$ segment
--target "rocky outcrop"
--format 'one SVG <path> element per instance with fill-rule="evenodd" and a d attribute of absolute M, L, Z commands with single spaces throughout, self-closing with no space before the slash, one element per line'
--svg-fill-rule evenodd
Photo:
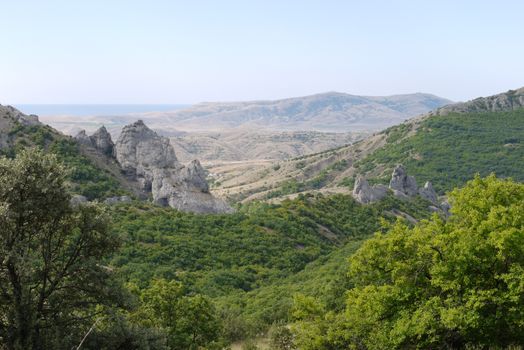
<path fill-rule="evenodd" d="M 88 146 L 92 146 L 92 143 L 90 138 L 87 134 L 85 130 L 81 130 L 81 131 L 77 133 L 74 137 L 74 139 L 79 143 Z"/>
<path fill-rule="evenodd" d="M 424 187 L 419 188 L 418 192 L 421 197 L 435 204 L 438 200 L 438 198 L 437 194 L 433 188 L 432 183 L 428 181 L 428 182 L 425 183 Z"/>
<path fill-rule="evenodd" d="M 103 126 L 97 130 L 94 134 L 90 136 L 90 138 L 95 148 L 104 154 L 109 155 L 113 155 L 114 144 L 109 133 L 106 128 Z"/>
<path fill-rule="evenodd" d="M 4 149 L 13 146 L 12 141 L 11 133 L 13 129 L 19 127 L 20 125 L 24 126 L 41 125 L 36 115 L 27 115 L 19 111 L 15 108 L 11 106 L 6 106 L 0 105 L 0 149 Z"/>
<path fill-rule="evenodd" d="M 415 178 L 412 176 L 408 176 L 405 169 L 402 165 L 397 165 L 394 170 L 390 182 L 389 187 L 395 194 L 400 195 L 414 196 L 418 193 L 417 184 Z"/>
<path fill-rule="evenodd" d="M 112 156 L 114 151 L 114 144 L 109 133 L 106 128 L 102 125 L 92 136 L 88 136 L 84 130 L 81 131 L 74 137 L 76 141 L 83 145 L 95 148 L 97 150 L 103 154 L 108 156 Z"/>
<path fill-rule="evenodd" d="M 376 185 L 371 187 L 366 179 L 360 176 L 356 180 L 355 185 L 353 191 L 353 197 L 359 202 L 363 204 L 371 203 L 383 199 L 387 194 L 387 187 L 383 185 Z"/>
<path fill-rule="evenodd" d="M 395 196 L 402 199 L 406 199 L 418 195 L 432 203 L 434 208 L 438 203 L 438 198 L 437 194 L 433 188 L 431 182 L 426 182 L 424 186 L 418 189 L 415 177 L 408 175 L 405 169 L 402 165 L 397 165 L 392 174 L 389 186 L 389 189 L 385 185 L 380 185 L 369 186 L 367 180 L 360 176 L 356 180 L 353 191 L 353 197 L 360 203 L 365 204 L 375 202 L 385 197 L 389 191 Z"/>
<path fill-rule="evenodd" d="M 203 213 L 211 213 L 228 212 L 232 210 L 226 203 L 213 197 L 209 192 L 209 188 L 206 179 L 206 173 L 198 161 L 194 161 L 185 166 L 178 162 L 173 148 L 167 139 L 158 135 L 140 120 L 132 124 L 124 127 L 114 147 L 114 154 L 124 173 L 130 178 L 140 183 L 142 190 L 151 194 L 154 202 L 160 205 L 172 207 L 184 211 Z"/>
<path fill-rule="evenodd" d="M 430 115 L 446 115 L 452 113 L 475 113 L 486 112 L 509 111 L 519 109 L 524 107 L 524 87 L 516 90 L 510 90 L 507 92 L 487 97 L 481 97 L 470 101 L 452 104 L 439 108 L 435 112 L 431 112 Z"/>
<path fill-rule="evenodd" d="M 15 108 L 9 105 L 5 106 L 0 105 L 0 115 L 5 118 L 6 117 L 10 118 L 15 121 L 23 125 L 39 125 L 41 124 L 38 119 L 38 116 L 32 114 L 28 115 L 21 112 Z"/>
<path fill-rule="evenodd" d="M 106 198 L 104 201 L 104 204 L 110 205 L 114 205 L 120 203 L 128 203 L 132 201 L 132 200 L 129 196 L 123 195 L 125 196 L 118 196 Z"/>

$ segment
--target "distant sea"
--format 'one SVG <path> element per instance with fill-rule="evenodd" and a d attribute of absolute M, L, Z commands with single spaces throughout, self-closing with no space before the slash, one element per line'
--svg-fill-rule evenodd
<path fill-rule="evenodd" d="M 80 116 L 114 116 L 138 113 L 172 111 L 188 107 L 191 105 L 173 104 L 21 104 L 13 106 L 25 114 L 34 114 L 40 116 L 55 116 L 59 115 Z"/>

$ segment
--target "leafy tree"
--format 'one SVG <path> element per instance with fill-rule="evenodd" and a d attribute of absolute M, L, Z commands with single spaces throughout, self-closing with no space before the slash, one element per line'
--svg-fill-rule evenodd
<path fill-rule="evenodd" d="M 152 281 L 150 287 L 142 291 L 140 297 L 142 301 L 142 306 L 134 316 L 135 320 L 147 325 L 164 330 L 168 338 L 167 342 L 170 349 L 184 349 L 195 350 L 205 346 L 207 348 L 222 348 L 218 342 L 221 329 L 214 307 L 208 299 L 200 295 L 190 296 L 185 295 L 183 286 L 177 281 L 168 281 L 160 279 Z"/>
<path fill-rule="evenodd" d="M 270 339 L 270 348 L 276 350 L 291 350 L 296 349 L 293 339 L 293 335 L 290 329 L 286 325 L 280 324 L 274 324 L 270 329 L 268 335 Z"/>
<path fill-rule="evenodd" d="M 365 243 L 351 259 L 349 273 L 355 287 L 348 291 L 344 320 L 326 334 L 333 344 L 340 343 L 340 337 L 355 348 L 372 349 L 425 348 L 506 347 L 524 342 L 524 185 L 508 180 L 499 180 L 493 175 L 483 179 L 478 176 L 464 187 L 451 193 L 452 215 L 446 222 L 436 215 L 411 229 L 402 222 L 394 224 L 387 234 L 379 234 Z"/>
<path fill-rule="evenodd" d="M 38 150 L 22 150 L 15 159 L 0 158 L 0 342 L 8 349 L 70 349 L 72 345 L 78 344 L 93 322 L 103 311 L 102 305 L 109 305 L 117 301 L 120 289 L 113 281 L 110 268 L 103 266 L 100 262 L 117 248 L 119 241 L 109 230 L 107 217 L 98 206 L 90 204 L 72 207 L 64 185 L 67 173 L 54 155 L 45 154 Z"/>

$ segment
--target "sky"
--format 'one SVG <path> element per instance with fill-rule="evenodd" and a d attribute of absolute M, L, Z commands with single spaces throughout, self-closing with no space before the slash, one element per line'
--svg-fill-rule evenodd
<path fill-rule="evenodd" d="M 317 1 L 272 0 L 214 1 L 110 0 L 68 1 L 42 0 L 0 0 L 0 104 L 56 103 L 135 104 L 154 104 L 165 103 L 186 104 L 204 101 L 232 101 L 285 98 L 330 91 L 336 91 L 359 95 L 386 95 L 419 92 L 431 93 L 457 101 L 493 94 L 524 86 L 523 57 L 524 1 L 415 0 Z"/>

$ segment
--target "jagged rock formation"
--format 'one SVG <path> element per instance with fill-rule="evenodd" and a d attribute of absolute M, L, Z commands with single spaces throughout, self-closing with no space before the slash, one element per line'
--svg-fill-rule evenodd
<path fill-rule="evenodd" d="M 28 115 L 21 112 L 15 108 L 9 105 L 5 106 L 0 105 L 0 115 L 4 118 L 9 118 L 23 125 L 37 125 L 41 124 L 38 119 L 38 116 L 32 114 Z"/>
<path fill-rule="evenodd" d="M 103 126 L 97 130 L 90 138 L 95 148 L 102 152 L 104 154 L 109 155 L 113 155 L 114 144 L 109 133 L 106 128 Z"/>
<path fill-rule="evenodd" d="M 114 149 L 114 144 L 109 133 L 106 128 L 102 125 L 92 136 L 88 136 L 84 130 L 80 131 L 74 138 L 80 143 L 84 145 L 92 147 L 96 149 L 102 153 L 108 156 L 112 156 Z"/>
<path fill-rule="evenodd" d="M 405 169 L 402 165 L 397 165 L 394 170 L 390 181 L 389 188 L 397 195 L 403 196 L 402 194 L 409 196 L 413 196 L 418 193 L 416 181 L 413 176 L 408 176 Z"/>
<path fill-rule="evenodd" d="M 432 186 L 431 182 L 426 182 L 424 187 L 418 188 L 415 178 L 412 176 L 408 176 L 406 170 L 402 165 L 397 165 L 394 170 L 390 181 L 389 188 L 395 196 L 404 199 L 418 195 L 436 205 L 438 202 L 438 197 Z M 388 189 L 386 186 L 382 185 L 369 186 L 368 181 L 359 175 L 355 183 L 353 191 L 353 197 L 360 203 L 365 204 L 375 202 L 382 199 L 387 195 Z"/>
<path fill-rule="evenodd" d="M 450 113 L 469 113 L 490 112 L 516 110 L 524 107 L 524 87 L 516 90 L 510 90 L 507 92 L 487 97 L 481 97 L 467 102 L 451 104 L 437 109 L 435 112 L 430 113 L 430 115 L 446 115 Z"/>
<path fill-rule="evenodd" d="M 127 176 L 140 183 L 143 191 L 151 193 L 155 203 L 165 206 L 170 206 L 185 211 L 204 213 L 217 212 L 228 212 L 232 210 L 226 203 L 213 197 L 209 192 L 205 171 L 197 160 L 185 166 L 178 162 L 173 148 L 167 139 L 158 135 L 140 120 L 132 124 L 124 127 L 114 147 L 114 154 L 123 171 Z"/>
<path fill-rule="evenodd" d="M 359 202 L 365 204 L 377 201 L 383 199 L 386 195 L 388 190 L 386 186 L 382 185 L 377 185 L 370 187 L 367 180 L 363 177 L 359 176 L 356 180 L 353 191 L 353 197 Z"/>

